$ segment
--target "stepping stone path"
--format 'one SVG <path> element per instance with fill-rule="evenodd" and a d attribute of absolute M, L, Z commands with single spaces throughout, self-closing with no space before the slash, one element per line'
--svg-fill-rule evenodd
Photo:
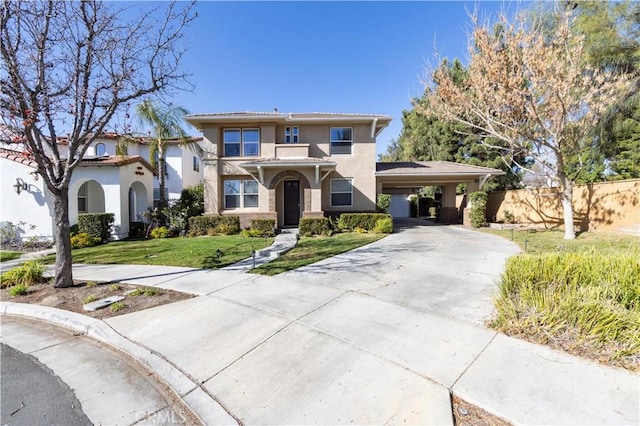
<path fill-rule="evenodd" d="M 126 299 L 122 296 L 113 296 L 111 297 L 105 298 L 83 305 L 83 310 L 88 311 L 95 311 L 106 307 L 114 303 Z"/>

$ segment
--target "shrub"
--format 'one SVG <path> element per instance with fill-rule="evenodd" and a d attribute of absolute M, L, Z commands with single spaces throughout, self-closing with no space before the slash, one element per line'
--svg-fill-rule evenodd
<path fill-rule="evenodd" d="M 373 232 L 376 233 L 388 234 L 393 233 L 393 219 L 390 217 L 386 218 L 380 219 L 376 222 L 375 228 L 374 226 Z"/>
<path fill-rule="evenodd" d="M 504 223 L 507 224 L 511 224 L 515 223 L 514 215 L 508 210 L 505 210 L 503 215 L 504 217 Z"/>
<path fill-rule="evenodd" d="M 361 228 L 366 231 L 372 231 L 375 227 L 378 220 L 391 217 L 390 215 L 382 213 L 357 213 L 353 214 L 349 213 L 342 213 L 338 221 L 338 227 L 341 229 L 355 230 L 357 228 Z"/>
<path fill-rule="evenodd" d="M 94 294 L 90 294 L 83 300 L 83 304 L 88 304 L 96 301 L 97 299 L 97 298 Z"/>
<path fill-rule="evenodd" d="M 496 301 L 497 317 L 493 325 L 500 330 L 512 335 L 525 335 L 535 340 L 540 338 L 551 341 L 570 350 L 584 345 L 605 358 L 622 359 L 640 353 L 640 264 L 638 251 L 604 253 L 594 250 L 569 253 L 522 254 L 509 258 L 499 286 L 499 296 Z"/>
<path fill-rule="evenodd" d="M 324 217 L 307 217 L 305 218 L 301 218 L 299 222 L 299 231 L 302 236 L 311 236 L 320 235 L 327 236 L 331 235 L 333 231 L 333 227 L 329 219 Z"/>
<path fill-rule="evenodd" d="M 238 216 L 217 215 L 219 216 L 197 216 L 189 218 L 189 236 L 213 235 L 220 234 L 237 234 L 240 230 L 240 220 Z"/>
<path fill-rule="evenodd" d="M 252 219 L 250 229 L 255 230 L 261 232 L 261 236 L 272 236 L 276 233 L 274 232 L 275 226 L 275 219 Z"/>
<path fill-rule="evenodd" d="M 125 308 L 125 304 L 121 302 L 115 302 L 110 306 L 110 310 L 113 312 L 117 312 Z"/>
<path fill-rule="evenodd" d="M 383 213 L 389 213 L 389 211 L 391 200 L 391 195 L 389 194 L 378 194 L 377 199 L 377 208 L 378 212 Z"/>
<path fill-rule="evenodd" d="M 470 219 L 472 227 L 477 228 L 484 226 L 486 223 L 486 215 L 487 193 L 483 191 L 478 191 L 470 194 L 469 196 L 469 200 L 471 207 L 470 215 Z"/>
<path fill-rule="evenodd" d="M 111 234 L 114 221 L 114 213 L 87 213 L 78 215 L 78 233 L 86 233 L 95 238 L 98 238 L 100 242 L 105 242 L 109 240 Z"/>
<path fill-rule="evenodd" d="M 264 235 L 260 230 L 256 229 L 250 229 L 252 228 L 243 230 L 242 231 L 241 233 L 243 237 L 250 237 L 254 238 L 259 237 L 263 237 Z"/>
<path fill-rule="evenodd" d="M 95 238 L 86 233 L 80 233 L 71 237 L 70 242 L 71 240 L 71 245 L 72 249 L 76 249 L 88 247 L 92 247 L 98 245 L 102 241 L 98 238 Z"/>
<path fill-rule="evenodd" d="M 169 238 L 171 235 L 169 230 L 167 227 L 161 226 L 163 227 L 158 227 L 153 229 L 150 234 L 152 238 Z"/>
<path fill-rule="evenodd" d="M 0 279 L 0 287 L 4 288 L 7 287 L 19 285 L 27 285 L 45 282 L 46 278 L 44 277 L 45 267 L 42 263 L 34 261 L 28 261 L 17 267 L 3 273 Z"/>
<path fill-rule="evenodd" d="M 16 285 L 10 289 L 9 288 L 9 293 L 10 297 L 14 297 L 24 295 L 28 293 L 29 287 L 28 285 L 24 284 L 20 284 Z"/>

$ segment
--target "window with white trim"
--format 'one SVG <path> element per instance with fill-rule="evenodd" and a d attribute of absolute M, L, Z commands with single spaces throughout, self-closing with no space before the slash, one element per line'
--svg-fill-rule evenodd
<path fill-rule="evenodd" d="M 260 131 L 256 128 L 251 128 L 247 129 L 224 129 L 223 134 L 224 156 L 229 157 L 252 156 L 259 156 L 260 150 Z"/>
<path fill-rule="evenodd" d="M 78 213 L 86 213 L 88 212 L 87 207 L 87 186 L 88 186 L 87 182 L 86 182 L 82 184 L 78 190 L 77 201 L 78 209 Z"/>
<path fill-rule="evenodd" d="M 286 127 L 285 128 L 285 143 L 298 143 L 299 141 L 299 130 L 298 126 L 288 126 Z"/>
<path fill-rule="evenodd" d="M 253 207 L 258 207 L 258 183 L 254 179 L 249 180 L 224 180 L 224 191 L 225 209 L 231 209 Z"/>
<path fill-rule="evenodd" d="M 331 179 L 330 185 L 331 201 L 331 207 L 348 206 L 352 206 L 353 191 L 352 178 L 347 178 L 345 179 Z"/>
<path fill-rule="evenodd" d="M 102 156 L 106 155 L 106 148 L 104 143 L 97 143 L 95 147 L 96 156 Z"/>
<path fill-rule="evenodd" d="M 331 127 L 330 132 L 330 151 L 331 155 L 340 154 L 351 154 L 352 150 L 352 141 L 353 143 L 352 132 L 353 134 L 352 128 L 348 127 Z"/>

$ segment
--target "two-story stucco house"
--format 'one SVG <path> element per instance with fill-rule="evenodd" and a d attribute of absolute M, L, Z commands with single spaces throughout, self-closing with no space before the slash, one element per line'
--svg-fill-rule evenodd
<path fill-rule="evenodd" d="M 297 227 L 300 218 L 314 216 L 335 216 L 344 212 L 372 212 L 376 210 L 376 196 L 382 193 L 391 195 L 391 212 L 394 217 L 409 217 L 409 196 L 418 192 L 425 186 L 438 186 L 441 191 L 440 219 L 442 223 L 468 223 L 466 197 L 459 203 L 456 196 L 456 189 L 459 184 L 466 184 L 467 193 L 479 190 L 490 177 L 505 174 L 502 170 L 441 161 L 384 163 L 376 163 L 376 137 L 390 124 L 391 116 L 370 114 L 233 112 L 189 115 L 184 119 L 203 133 L 202 147 L 205 152 L 203 160 L 205 191 L 205 214 L 231 214 L 240 216 L 242 227 L 249 226 L 252 218 L 274 218 L 278 227 Z"/>
<path fill-rule="evenodd" d="M 240 112 L 189 115 L 185 119 L 203 133 L 202 147 L 206 153 L 203 159 L 205 187 L 205 212 L 211 214 L 232 214 L 240 216 L 243 227 L 248 225 L 251 218 L 275 218 L 278 227 L 297 226 L 300 217 L 319 216 L 349 212 L 376 211 L 376 137 L 393 119 L 384 115 L 323 113 L 264 113 Z"/>

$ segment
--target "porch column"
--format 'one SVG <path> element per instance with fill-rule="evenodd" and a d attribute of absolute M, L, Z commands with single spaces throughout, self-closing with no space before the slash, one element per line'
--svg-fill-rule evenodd
<path fill-rule="evenodd" d="M 443 194 L 442 195 L 442 205 L 440 211 L 440 222 L 447 224 L 454 224 L 459 223 L 459 217 L 458 210 L 456 207 L 456 188 L 457 184 L 453 183 L 442 185 Z"/>

